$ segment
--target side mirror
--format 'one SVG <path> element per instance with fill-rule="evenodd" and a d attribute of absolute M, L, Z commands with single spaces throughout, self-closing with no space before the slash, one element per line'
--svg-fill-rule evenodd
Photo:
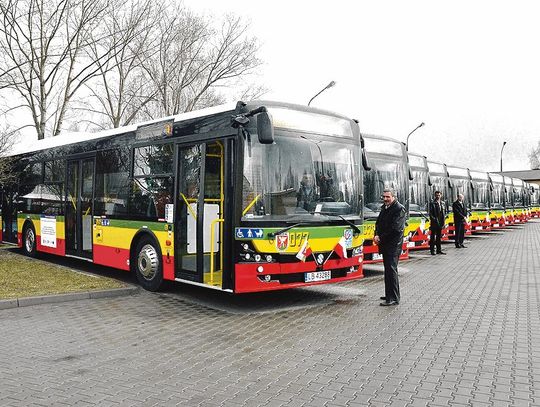
<path fill-rule="evenodd" d="M 274 141 L 274 130 L 272 118 L 269 112 L 263 111 L 257 115 L 257 130 L 259 142 L 262 144 L 272 144 Z"/>

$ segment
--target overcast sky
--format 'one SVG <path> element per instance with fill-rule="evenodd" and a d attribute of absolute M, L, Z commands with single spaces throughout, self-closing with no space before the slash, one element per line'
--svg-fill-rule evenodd
<path fill-rule="evenodd" d="M 251 33 L 261 41 L 260 56 L 265 62 L 259 79 L 271 90 L 264 98 L 304 104 L 331 80 L 338 82 L 314 100 L 311 105 L 342 113 L 359 120 L 362 132 L 385 135 L 404 141 L 408 133 L 422 122 L 426 124 L 410 137 L 410 150 L 421 153 L 432 159 L 480 170 L 499 171 L 502 142 L 507 141 L 503 157 L 503 170 L 529 169 L 528 152 L 540 141 L 540 26 L 535 1 L 460 1 L 444 2 L 432 0 L 382 1 L 338 1 L 278 0 L 266 1 L 185 0 L 185 4 L 197 11 L 218 15 L 228 12 L 243 16 L 251 21 Z"/>

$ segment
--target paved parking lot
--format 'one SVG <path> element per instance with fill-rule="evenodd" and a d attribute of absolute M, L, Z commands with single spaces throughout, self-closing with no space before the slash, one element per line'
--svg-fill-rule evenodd
<path fill-rule="evenodd" d="M 384 292 L 380 266 L 370 267 L 364 280 L 337 285 L 234 298 L 221 293 L 177 285 L 160 295 L 144 292 L 134 296 L 89 300 L 0 310 L 0 406 L 132 406 L 363 406 L 540 405 L 540 220 L 505 231 L 469 238 L 467 249 L 456 250 L 452 244 L 445 245 L 447 256 L 428 256 L 418 252 L 410 261 L 401 263 L 402 303 L 397 307 L 379 307 L 379 297 Z"/>

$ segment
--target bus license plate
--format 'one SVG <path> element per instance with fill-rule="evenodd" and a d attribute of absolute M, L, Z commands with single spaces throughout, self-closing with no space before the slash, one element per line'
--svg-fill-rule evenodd
<path fill-rule="evenodd" d="M 323 281 L 331 279 L 331 270 L 326 270 L 328 271 L 310 272 L 305 273 L 305 282 L 310 282 Z"/>

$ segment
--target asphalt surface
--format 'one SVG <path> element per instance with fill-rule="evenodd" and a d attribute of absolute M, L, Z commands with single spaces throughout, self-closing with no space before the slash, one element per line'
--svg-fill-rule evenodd
<path fill-rule="evenodd" d="M 455 249 L 452 243 L 443 246 L 448 255 L 430 256 L 417 251 L 409 261 L 400 263 L 401 303 L 398 307 L 379 307 L 379 298 L 384 292 L 381 266 L 367 266 L 365 280 L 266 294 L 235 296 L 178 284 L 170 285 L 164 293 L 155 294 L 140 290 L 134 295 L 38 305 L 0 310 L 0 406 L 365 406 L 527 406 L 540 405 L 540 225 L 539 219 L 507 230 L 468 238 L 465 249 Z M 92 270 L 92 264 L 80 267 Z"/>

